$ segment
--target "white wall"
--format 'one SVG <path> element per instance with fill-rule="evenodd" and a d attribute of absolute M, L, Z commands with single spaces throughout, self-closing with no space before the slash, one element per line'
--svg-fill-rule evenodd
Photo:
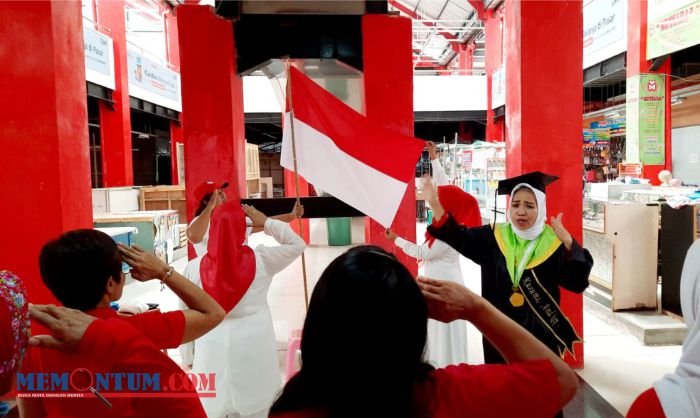
<path fill-rule="evenodd" d="M 414 111 L 474 111 L 487 109 L 487 89 L 485 76 L 414 76 Z"/>
<path fill-rule="evenodd" d="M 415 76 L 414 81 L 414 111 L 457 111 L 486 110 L 487 105 L 486 94 L 486 76 Z M 279 87 L 276 80 L 270 80 L 263 76 L 248 76 L 243 78 L 244 96 L 244 112 L 249 113 L 272 113 L 281 112 L 283 107 L 283 101 L 274 90 L 284 91 L 285 79 L 279 79 Z M 362 102 L 361 79 L 357 78 L 347 78 L 347 96 L 345 102 L 356 110 L 360 111 Z M 325 85 L 329 80 L 316 80 L 320 85 Z"/>

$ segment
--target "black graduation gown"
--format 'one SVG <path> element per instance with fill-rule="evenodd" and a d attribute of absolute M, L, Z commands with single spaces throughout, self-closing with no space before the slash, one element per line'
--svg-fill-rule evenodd
<path fill-rule="evenodd" d="M 520 307 L 513 307 L 509 299 L 512 294 L 512 282 L 506 266 L 506 261 L 496 241 L 494 231 L 490 225 L 474 228 L 469 228 L 458 225 L 450 215 L 441 227 L 429 226 L 428 230 L 434 237 L 445 242 L 460 253 L 481 266 L 481 276 L 482 296 L 497 308 L 526 329 L 556 353 L 559 354 L 557 341 L 552 333 L 527 304 Z M 593 263 L 590 253 L 574 240 L 571 251 L 567 251 L 563 244 L 545 261 L 532 269 L 542 285 L 557 303 L 560 303 L 560 286 L 575 293 L 582 293 L 589 285 L 588 279 Z M 484 354 L 486 363 L 505 363 L 502 355 L 484 338 Z"/>

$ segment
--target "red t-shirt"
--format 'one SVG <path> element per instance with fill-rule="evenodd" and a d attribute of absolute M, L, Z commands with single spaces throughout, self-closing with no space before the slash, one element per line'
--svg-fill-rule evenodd
<path fill-rule="evenodd" d="M 665 418 L 665 414 L 656 393 L 654 389 L 651 388 L 643 392 L 636 398 L 626 416 L 626 418 Z"/>
<path fill-rule="evenodd" d="M 127 323 L 133 327 L 147 341 L 158 349 L 175 348 L 181 344 L 184 332 L 185 320 L 183 311 L 177 311 L 165 313 L 154 311 L 132 316 L 123 316 L 118 314 L 110 308 L 99 308 L 85 313 L 101 319 L 106 319 Z M 90 352 L 90 356 L 71 356 L 56 350 L 34 347 L 28 347 L 20 372 L 26 375 L 30 373 L 55 373 L 59 374 L 70 373 L 79 368 L 84 368 L 96 373 L 112 373 L 105 362 L 96 361 Z M 40 401 L 49 417 L 54 416 L 79 416 L 83 417 L 114 416 L 113 412 L 129 409 L 130 398 L 110 399 L 114 407 L 110 410 L 95 397 L 81 398 L 67 398 L 45 397 L 29 399 L 28 402 Z M 33 324 L 33 335 L 42 334 L 50 334 L 43 327 Z M 143 369 L 139 373 L 153 373 L 151 369 Z M 123 349 L 119 346 L 115 346 L 110 351 Z M 103 335 L 99 338 L 113 337 Z M 49 385 L 52 378 L 49 376 Z"/>
<path fill-rule="evenodd" d="M 465 364 L 438 369 L 431 372 L 426 380 L 417 385 L 415 394 L 431 406 L 431 418 L 475 417 L 496 418 L 516 417 L 521 418 L 546 418 L 554 416 L 560 409 L 560 389 L 554 368 L 548 359 L 507 365 L 485 365 L 473 366 Z M 320 418 L 324 416 L 323 411 L 310 411 L 293 412 L 271 415 L 277 418 Z"/>

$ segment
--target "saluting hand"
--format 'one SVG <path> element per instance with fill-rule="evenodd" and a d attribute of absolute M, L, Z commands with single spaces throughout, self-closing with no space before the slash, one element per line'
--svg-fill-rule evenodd
<path fill-rule="evenodd" d="M 144 250 L 138 246 L 132 245 L 131 247 L 120 244 L 117 245 L 123 260 L 132 268 L 130 272 L 132 277 L 138 281 L 144 282 L 153 279 L 163 278 L 170 268 L 167 263 L 162 260 L 152 253 Z"/>
<path fill-rule="evenodd" d="M 562 219 L 563 213 L 560 212 L 556 217 L 551 217 L 550 222 L 551 226 L 555 233 L 557 237 L 565 246 L 567 250 L 571 250 L 573 239 L 571 235 L 562 224 Z"/>
<path fill-rule="evenodd" d="M 254 227 L 260 227 L 260 228 L 264 227 L 267 217 L 266 215 L 252 206 L 244 204 L 243 203 L 242 208 L 246 215 L 250 218 L 252 222 Z"/>
<path fill-rule="evenodd" d="M 392 230 L 388 229 L 386 229 L 384 233 L 386 239 L 392 242 L 394 242 L 398 237 Z"/>
<path fill-rule="evenodd" d="M 428 151 L 429 155 L 429 157 L 431 161 L 437 159 L 437 145 L 432 141 L 428 141 L 426 147 Z"/>
<path fill-rule="evenodd" d="M 437 191 L 435 186 L 432 180 L 428 175 L 423 178 L 423 185 L 420 189 L 420 193 L 424 200 L 430 203 L 437 198 Z"/>

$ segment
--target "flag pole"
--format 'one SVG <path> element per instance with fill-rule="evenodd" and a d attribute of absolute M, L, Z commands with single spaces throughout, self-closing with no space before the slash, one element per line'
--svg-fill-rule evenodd
<path fill-rule="evenodd" d="M 300 205 L 300 190 L 299 177 L 297 167 L 297 161 L 294 124 L 294 114 L 292 100 L 291 77 L 291 64 L 289 58 L 286 58 L 287 80 L 286 91 L 287 103 L 289 103 L 291 137 L 292 141 L 292 149 L 294 170 L 296 193 L 296 203 Z M 309 300 L 308 291 L 305 252 L 302 252 L 301 256 L 304 288 L 305 307 L 308 311 Z M 299 233 L 302 239 L 304 238 L 303 231 L 303 225 L 301 216 L 297 215 Z"/>

